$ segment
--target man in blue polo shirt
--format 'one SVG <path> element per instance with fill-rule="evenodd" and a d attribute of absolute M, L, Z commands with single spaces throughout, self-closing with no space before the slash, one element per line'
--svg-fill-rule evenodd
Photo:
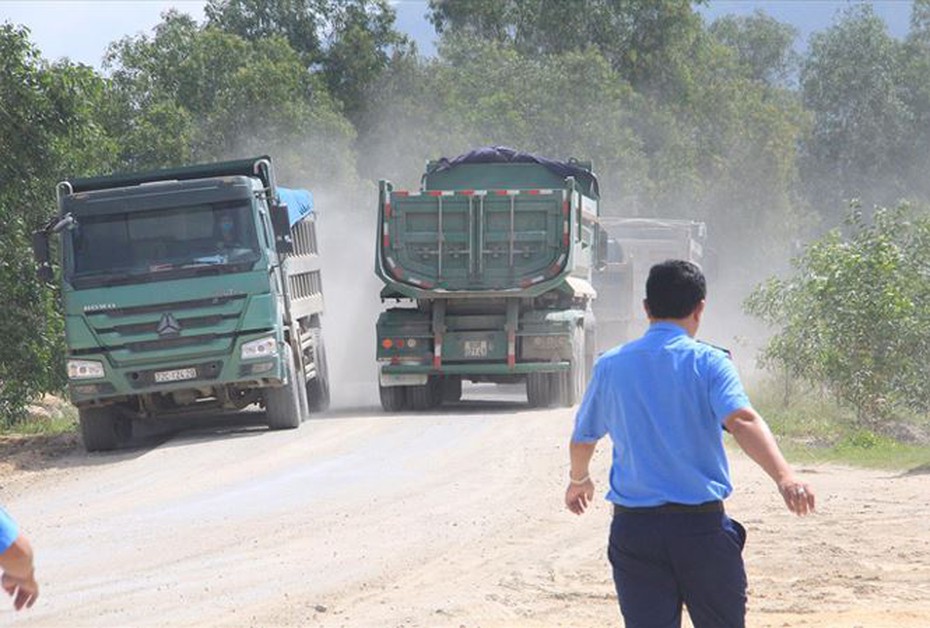
<path fill-rule="evenodd" d="M 0 571 L 2 575 L 0 582 L 3 588 L 13 599 L 13 603 L 16 610 L 32 606 L 38 596 L 38 587 L 34 575 L 33 553 L 30 543 L 20 531 L 15 521 L 0 506 Z"/>
<path fill-rule="evenodd" d="M 694 340 L 704 312 L 706 284 L 700 269 L 690 262 L 670 260 L 652 267 L 647 281 L 645 307 L 651 325 L 642 338 L 608 351 L 599 360 L 577 415 L 570 445 L 571 467 L 565 502 L 570 511 L 581 515 L 594 497 L 594 487 L 588 469 L 597 441 L 609 433 L 614 447 L 607 499 L 614 504 L 608 554 L 626 628 L 680 628 L 683 603 L 695 628 L 744 628 L 747 580 L 741 553 L 746 536 L 743 527 L 724 513 L 723 501 L 733 492 L 723 440 L 723 430 L 729 431 L 741 448 L 773 478 L 789 510 L 801 516 L 815 509 L 813 489 L 795 477 L 763 419 L 752 408 L 732 362 L 724 351 Z"/>

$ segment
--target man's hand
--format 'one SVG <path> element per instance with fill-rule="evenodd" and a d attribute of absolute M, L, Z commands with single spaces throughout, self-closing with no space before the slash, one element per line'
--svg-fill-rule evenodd
<path fill-rule="evenodd" d="M 566 489 L 565 502 L 567 508 L 572 512 L 578 515 L 582 514 L 593 499 L 595 486 L 589 476 L 583 483 L 579 484 L 570 483 Z"/>
<path fill-rule="evenodd" d="M 33 575 L 23 578 L 17 577 L 4 573 L 2 577 L 2 587 L 13 599 L 14 608 L 18 611 L 25 607 L 28 608 L 32 607 L 38 596 L 39 587 Z"/>
<path fill-rule="evenodd" d="M 806 515 L 815 510 L 815 496 L 813 491 L 809 485 L 799 481 L 792 477 L 789 477 L 778 482 L 778 489 L 782 496 L 789 511 L 799 516 Z"/>

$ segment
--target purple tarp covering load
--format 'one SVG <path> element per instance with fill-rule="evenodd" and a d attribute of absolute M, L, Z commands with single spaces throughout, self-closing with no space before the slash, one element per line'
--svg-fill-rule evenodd
<path fill-rule="evenodd" d="M 561 177 L 567 177 L 572 176 L 581 181 L 588 182 L 593 193 L 599 197 L 599 191 L 597 179 L 593 173 L 572 162 L 560 162 L 528 153 L 521 152 L 505 146 L 491 146 L 476 149 L 451 159 L 444 157 L 437 161 L 430 172 L 438 172 L 449 169 L 459 164 L 474 163 L 536 163 L 544 166 Z"/>

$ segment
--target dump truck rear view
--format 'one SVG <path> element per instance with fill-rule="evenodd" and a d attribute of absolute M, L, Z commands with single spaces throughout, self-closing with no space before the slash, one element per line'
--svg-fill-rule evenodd
<path fill-rule="evenodd" d="M 130 435 L 134 420 L 180 416 L 197 417 L 213 411 L 239 409 L 254 403 L 264 404 L 268 425 L 275 429 L 296 428 L 309 411 L 325 409 L 330 399 L 321 323 L 323 301 L 312 198 L 308 191 L 277 188 L 270 158 L 266 157 L 142 173 L 65 181 L 58 186 L 59 212 L 33 239 L 41 276 L 52 279 L 49 235 L 61 235 L 61 287 L 68 355 L 67 364 L 71 400 L 78 408 L 84 445 L 89 451 L 113 449 Z"/>
<path fill-rule="evenodd" d="M 651 266 L 668 259 L 683 259 L 701 265 L 705 260 L 706 227 L 704 223 L 691 220 L 656 218 L 623 218 L 602 216 L 600 220 L 598 262 L 593 278 L 599 296 L 593 306 L 598 323 L 598 354 L 637 337 L 647 329 L 648 322 L 643 305 L 645 283 Z"/>
<path fill-rule="evenodd" d="M 532 406 L 569 405 L 579 402 L 593 364 L 595 347 L 591 276 L 599 196 L 597 182 L 589 163 L 576 161 L 558 162 L 498 147 L 428 163 L 419 191 L 398 190 L 388 181 L 380 181 L 375 273 L 384 281 L 381 299 L 397 303 L 379 316 L 376 329 L 380 400 L 385 411 L 421 410 L 461 398 L 463 381 L 509 383 L 526 382 L 527 397 Z"/>

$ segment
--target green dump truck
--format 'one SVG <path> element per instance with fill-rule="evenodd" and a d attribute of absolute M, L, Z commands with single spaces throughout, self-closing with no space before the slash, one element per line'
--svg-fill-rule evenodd
<path fill-rule="evenodd" d="M 595 356 L 595 330 L 590 301 L 595 297 L 591 277 L 599 196 L 597 181 L 589 163 L 576 161 L 558 162 L 496 146 L 429 163 L 419 191 L 398 190 L 388 181 L 380 181 L 375 272 L 385 285 L 380 298 L 397 304 L 380 314 L 376 326 L 380 400 L 385 411 L 424 410 L 462 397 L 462 382 L 524 383 L 531 406 L 569 406 L 580 401 Z"/>
<path fill-rule="evenodd" d="M 34 235 L 33 246 L 41 277 L 52 280 L 49 235 L 60 234 L 61 291 L 65 320 L 70 400 L 78 409 L 83 442 L 88 451 L 114 449 L 131 435 L 134 421 L 181 416 L 200 417 L 212 412 L 235 410 L 256 403 L 264 406 L 269 427 L 276 429 L 296 428 L 309 412 L 324 410 L 330 400 L 321 324 L 323 300 L 314 213 L 310 192 L 277 187 L 271 158 L 265 157 L 150 172 L 63 181 L 58 186 L 58 214 Z"/>

